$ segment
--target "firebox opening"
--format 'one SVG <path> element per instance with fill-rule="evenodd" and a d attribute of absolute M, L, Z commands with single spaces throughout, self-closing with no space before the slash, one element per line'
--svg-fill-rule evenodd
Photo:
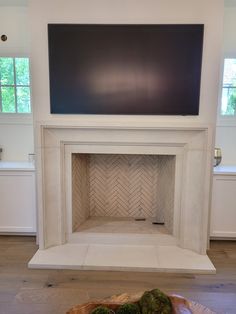
<path fill-rule="evenodd" d="M 88 154 L 74 153 L 72 156 L 72 232 L 113 233 L 166 234 L 173 234 L 173 229 L 174 198 L 175 176 L 175 155 L 143 155 L 121 154 Z"/>

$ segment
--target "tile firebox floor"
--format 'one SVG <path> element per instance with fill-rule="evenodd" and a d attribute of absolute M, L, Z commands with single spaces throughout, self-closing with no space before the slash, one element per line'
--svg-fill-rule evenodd
<path fill-rule="evenodd" d="M 150 218 L 143 221 L 137 221 L 133 218 L 127 218 L 105 217 L 89 217 L 83 224 L 79 226 L 76 232 L 102 233 L 121 233 L 130 234 L 128 233 L 137 234 L 170 234 L 164 225 L 151 224 L 156 220 L 154 218 L 150 219 Z"/>

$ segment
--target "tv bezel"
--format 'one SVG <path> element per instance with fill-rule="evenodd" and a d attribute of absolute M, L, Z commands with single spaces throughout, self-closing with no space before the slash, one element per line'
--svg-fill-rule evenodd
<path fill-rule="evenodd" d="M 200 109 L 201 89 L 202 74 L 203 58 L 204 34 L 204 24 L 199 23 L 193 24 L 194 23 L 188 24 L 146 24 L 124 24 L 104 23 L 75 23 L 48 23 L 48 47 L 49 81 L 50 103 L 50 114 L 57 115 L 90 115 L 88 116 L 95 115 L 101 116 L 103 115 L 112 116 L 110 115 L 119 116 L 176 116 L 199 116 Z M 161 26 L 165 27 L 168 26 L 175 27 L 173 26 L 184 27 L 193 27 L 197 26 L 202 28 L 202 38 L 200 50 L 201 50 L 201 57 L 200 63 L 201 61 L 200 74 L 199 82 L 198 97 L 198 110 L 194 113 L 183 113 L 175 114 L 169 113 L 171 114 L 161 113 L 131 113 L 84 113 L 80 112 L 76 113 L 72 112 L 57 112 L 53 110 L 52 102 L 51 83 L 50 58 L 51 60 L 50 51 L 49 30 L 51 26 L 88 26 L 97 27 L 104 26 L 102 27 L 120 26 L 124 27 L 135 26 Z"/>

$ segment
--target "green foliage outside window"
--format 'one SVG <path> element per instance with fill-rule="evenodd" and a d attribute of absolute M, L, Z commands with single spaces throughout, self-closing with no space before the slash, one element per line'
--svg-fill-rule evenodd
<path fill-rule="evenodd" d="M 29 85 L 29 59 L 27 58 L 15 58 L 15 62 L 16 76 L 16 84 L 19 85 Z"/>
<path fill-rule="evenodd" d="M 30 94 L 30 90 L 29 67 L 29 58 L 10 58 L 0 57 L 0 112 L 7 113 L 31 113 Z"/>
<path fill-rule="evenodd" d="M 221 114 L 227 116 L 232 116 L 236 115 L 236 59 L 225 59 L 224 62 L 224 71 L 223 82 L 222 97 L 221 110 Z"/>
<path fill-rule="evenodd" d="M 236 88 L 234 88 L 230 94 L 229 99 L 228 97 L 228 101 L 227 114 L 232 115 L 234 115 L 236 110 Z"/>
<path fill-rule="evenodd" d="M 14 73 L 13 58 L 0 58 L 0 71 L 1 85 L 13 85 L 14 83 Z"/>

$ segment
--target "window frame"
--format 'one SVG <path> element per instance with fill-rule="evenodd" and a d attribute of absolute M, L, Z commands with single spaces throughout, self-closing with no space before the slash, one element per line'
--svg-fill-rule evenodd
<path fill-rule="evenodd" d="M 225 58 L 226 59 L 236 59 L 236 52 L 232 52 L 234 53 L 225 53 L 222 58 L 221 66 L 220 71 L 220 80 L 219 93 L 218 106 L 217 119 L 218 117 L 217 125 L 220 126 L 235 126 L 236 124 L 236 110 L 234 115 L 222 115 L 221 112 L 222 101 L 223 85 L 224 67 Z"/>
<path fill-rule="evenodd" d="M 22 53 L 12 54 L 8 53 L 10 54 L 0 54 L 0 58 L 13 58 L 14 60 L 14 85 L 8 85 L 14 87 L 15 99 L 15 104 L 16 112 L 4 112 L 0 111 L 0 123 L 1 125 L 4 118 L 4 121 L 9 120 L 10 124 L 12 122 L 16 122 L 16 124 L 22 124 L 23 119 L 27 122 L 33 121 L 32 120 L 32 106 L 31 79 L 31 72 L 30 59 L 30 55 L 26 53 Z M 15 62 L 16 57 L 17 58 L 28 58 L 29 62 L 29 85 L 16 85 Z M 17 86 L 22 86 L 22 87 L 26 86 L 29 87 L 30 91 L 30 112 L 26 113 L 17 112 L 16 89 Z M 1 102 L 0 107 L 2 104 Z"/>

